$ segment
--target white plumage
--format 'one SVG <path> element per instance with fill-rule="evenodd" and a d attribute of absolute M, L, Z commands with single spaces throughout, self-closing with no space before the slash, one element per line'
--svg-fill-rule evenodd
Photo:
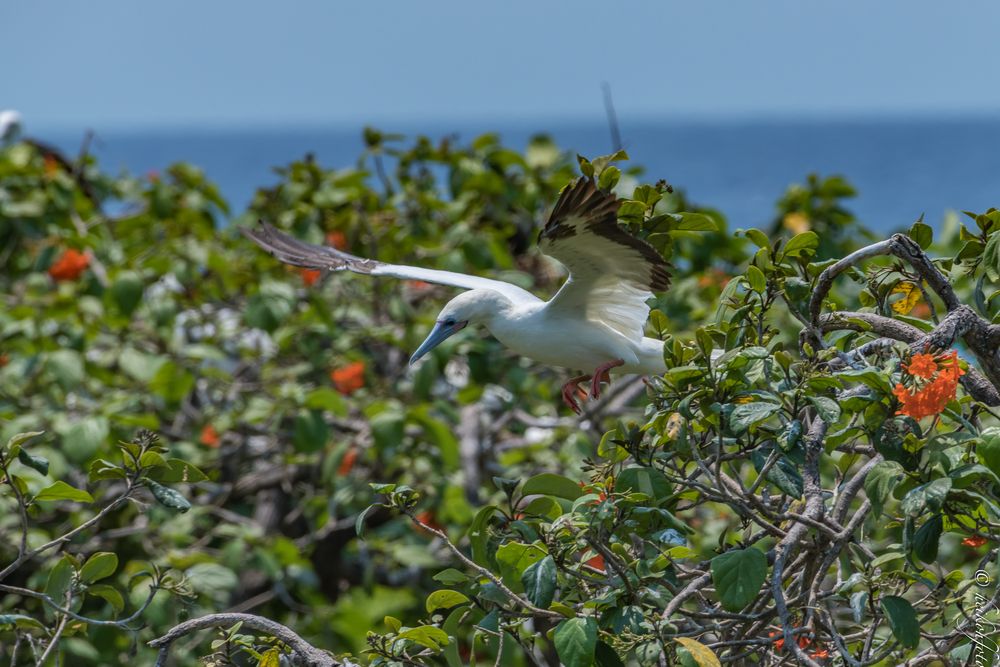
<path fill-rule="evenodd" d="M 556 295 L 546 302 L 512 283 L 453 272 L 390 264 L 358 257 L 327 246 L 309 245 L 263 223 L 256 229 L 242 231 L 279 260 L 296 266 L 332 271 L 347 270 L 363 274 L 425 281 L 469 290 L 455 297 L 443 308 L 431 333 L 411 358 L 411 364 L 449 336 L 470 324 L 484 326 L 502 343 L 516 353 L 550 365 L 594 372 L 573 378 L 563 386 L 563 399 L 573 409 L 579 413 L 578 399 L 587 395 L 578 385 L 592 378 L 590 396 L 597 399 L 611 369 L 624 373 L 663 374 L 662 342 L 642 335 L 649 313 L 648 298 L 669 286 L 668 264 L 650 245 L 626 232 L 617 222 L 618 201 L 613 194 L 601 192 L 590 178 L 581 178 L 563 191 L 539 237 L 540 248 L 568 268 L 569 276 Z"/>

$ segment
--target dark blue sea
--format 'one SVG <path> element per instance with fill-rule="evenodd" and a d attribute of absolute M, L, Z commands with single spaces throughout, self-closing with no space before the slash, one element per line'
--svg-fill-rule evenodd
<path fill-rule="evenodd" d="M 693 201 L 722 210 L 732 228 L 768 225 L 773 218 L 775 202 L 791 184 L 802 182 L 809 173 L 844 175 L 858 190 L 858 196 L 848 205 L 865 224 L 882 232 L 906 227 L 923 213 L 930 224 L 939 225 L 947 211 L 964 210 L 981 211 L 1000 204 L 1000 118 L 855 120 L 849 121 L 642 122 L 621 124 L 622 140 L 634 163 L 644 166 L 649 180 L 662 178 L 686 191 Z M 180 160 L 200 165 L 217 184 L 237 214 L 244 209 L 256 187 L 276 181 L 273 169 L 312 152 L 325 167 L 351 166 L 362 149 L 361 125 L 354 127 L 281 129 L 112 131 L 97 128 L 93 149 L 107 170 L 125 169 L 142 174 Z M 541 122 L 408 126 L 381 126 L 383 131 L 434 136 L 455 135 L 466 140 L 488 131 L 497 131 L 508 145 L 521 149 L 534 133 L 549 133 L 562 148 L 591 156 L 611 152 L 611 138 L 606 124 Z M 83 134 L 62 132 L 42 136 L 75 153 Z"/>

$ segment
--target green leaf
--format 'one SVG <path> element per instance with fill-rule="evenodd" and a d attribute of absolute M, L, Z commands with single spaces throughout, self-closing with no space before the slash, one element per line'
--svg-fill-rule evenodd
<path fill-rule="evenodd" d="M 439 628 L 432 626 L 424 625 L 401 632 L 397 637 L 408 640 L 435 651 L 439 651 L 443 647 L 449 644 L 448 634 Z"/>
<path fill-rule="evenodd" d="M 313 409 L 327 410 L 339 416 L 346 416 L 348 411 L 347 402 L 341 394 L 328 387 L 324 387 L 312 390 L 304 399 L 304 407 Z"/>
<path fill-rule="evenodd" d="M 280 657 L 281 653 L 277 647 L 273 647 L 262 653 L 257 667 L 280 667 L 281 663 Z"/>
<path fill-rule="evenodd" d="M 469 581 L 470 577 L 464 573 L 454 568 L 448 568 L 436 574 L 431 578 L 442 584 L 452 586 L 463 584 Z"/>
<path fill-rule="evenodd" d="M 913 553 L 922 561 L 926 563 L 932 563 L 936 561 L 938 553 L 939 540 L 943 531 L 943 518 L 941 514 L 936 514 L 925 522 L 914 534 L 913 539 Z"/>
<path fill-rule="evenodd" d="M 447 610 L 452 608 L 469 602 L 469 598 L 461 592 L 446 589 L 443 589 L 432 592 L 426 599 L 426 609 L 429 614 L 441 609 Z"/>
<path fill-rule="evenodd" d="M 804 489 L 804 485 L 802 475 L 796 463 L 783 454 L 767 472 L 765 478 L 770 482 L 774 484 L 784 493 L 795 498 L 801 497 Z M 761 448 L 754 451 L 751 457 L 755 468 L 759 474 L 770 455 L 771 450 Z"/>
<path fill-rule="evenodd" d="M 124 479 L 127 477 L 126 473 L 121 467 L 103 459 L 97 459 L 92 462 L 89 471 L 89 475 L 88 479 L 92 482 L 101 480 L 112 479 Z"/>
<path fill-rule="evenodd" d="M 584 494 L 579 484 L 563 476 L 550 473 L 542 473 L 527 480 L 521 490 L 522 496 L 538 494 L 549 495 L 570 500 L 575 500 Z"/>
<path fill-rule="evenodd" d="M 754 228 L 744 230 L 744 234 L 759 248 L 766 248 L 770 247 L 770 241 L 767 235 L 761 230 Z"/>
<path fill-rule="evenodd" d="M 535 606 L 543 609 L 548 608 L 554 598 L 557 582 L 557 572 L 555 562 L 552 556 L 548 555 L 527 567 L 522 574 L 521 580 L 526 596 Z"/>
<path fill-rule="evenodd" d="M 58 481 L 43 489 L 34 498 L 35 501 L 44 501 L 67 500 L 85 503 L 92 503 L 94 499 L 88 492 L 74 487 L 62 481 Z"/>
<path fill-rule="evenodd" d="M 152 469 L 146 473 L 149 478 L 162 483 L 195 483 L 207 480 L 208 478 L 202 471 L 192 464 L 177 458 L 170 458 L 165 461 L 165 466 Z"/>
<path fill-rule="evenodd" d="M 120 312 L 127 316 L 131 315 L 142 299 L 144 286 L 141 278 L 137 273 L 130 271 L 122 271 L 112 284 L 110 288 L 111 295 Z"/>
<path fill-rule="evenodd" d="M 906 514 L 914 517 L 918 516 L 928 509 L 935 511 L 940 510 L 948 493 L 951 489 L 952 482 L 950 478 L 944 477 L 919 486 L 909 491 L 903 498 L 901 504 L 901 510 Z"/>
<path fill-rule="evenodd" d="M 124 608 L 124 600 L 121 594 L 118 590 L 111 586 L 106 584 L 95 584 L 87 587 L 87 594 L 102 598 L 112 606 L 115 614 L 120 613 Z"/>
<path fill-rule="evenodd" d="M 1000 281 L 1000 232 L 996 232 L 990 235 L 983 252 L 982 261 L 982 266 L 984 271 L 991 281 Z"/>
<path fill-rule="evenodd" d="M 293 435 L 292 441 L 298 451 L 305 452 L 314 452 L 323 449 L 330 437 L 330 431 L 320 409 L 300 411 L 294 420 Z"/>
<path fill-rule="evenodd" d="M 49 572 L 44 591 L 45 594 L 53 598 L 60 606 L 64 605 L 66 594 L 71 584 L 75 570 L 73 563 L 68 555 L 64 555 Z"/>
<path fill-rule="evenodd" d="M 0 614 L 0 627 L 12 625 L 20 629 L 31 628 L 41 629 L 45 627 L 41 622 L 29 616 L 18 614 Z"/>
<path fill-rule="evenodd" d="M 526 568 L 544 558 L 547 554 L 540 546 L 515 542 L 507 542 L 498 548 L 495 556 L 505 583 L 516 592 L 521 592 L 521 578 Z"/>
<path fill-rule="evenodd" d="M 983 431 L 983 439 L 976 444 L 976 454 L 980 462 L 998 476 L 1000 476 L 1000 429 L 992 428 Z M 1000 232 L 996 235 L 1000 238 Z"/>
<path fill-rule="evenodd" d="M 923 250 L 929 248 L 933 240 L 933 229 L 928 225 L 920 221 L 916 221 L 910 228 L 908 234 Z"/>
<path fill-rule="evenodd" d="M 33 438 L 44 434 L 44 431 L 40 431 L 36 432 L 26 432 L 13 435 L 8 441 L 6 447 L 9 450 L 15 447 L 21 446 L 24 443 Z"/>
<path fill-rule="evenodd" d="M 43 475 L 47 475 L 49 468 L 49 462 L 46 458 L 28 453 L 25 449 L 20 449 L 18 452 L 18 460 L 23 464 L 35 470 Z"/>
<path fill-rule="evenodd" d="M 615 482 L 615 490 L 619 492 L 634 492 L 644 494 L 655 500 L 662 500 L 670 496 L 673 490 L 672 485 L 662 473 L 654 468 L 643 466 L 631 466 L 622 470 Z"/>
<path fill-rule="evenodd" d="M 118 557 L 115 553 L 107 552 L 97 552 L 88 558 L 80 571 L 80 580 L 85 583 L 91 583 L 112 575 L 116 570 L 118 566 Z"/>
<path fill-rule="evenodd" d="M 789 240 L 784 249 L 784 255 L 790 257 L 813 254 L 819 243 L 818 235 L 812 231 L 806 231 L 795 236 Z"/>
<path fill-rule="evenodd" d="M 165 486 L 147 478 L 146 482 L 154 498 L 162 505 L 169 508 L 178 510 L 182 513 L 187 512 L 191 507 L 191 503 L 180 493 L 174 489 Z"/>
<path fill-rule="evenodd" d="M 756 266 L 751 265 L 747 268 L 746 277 L 751 289 L 756 292 L 762 294 L 766 291 L 766 278 L 763 272 Z"/>
<path fill-rule="evenodd" d="M 365 520 L 370 511 L 374 509 L 377 505 L 370 505 L 360 512 L 355 519 L 355 529 L 357 536 L 364 541 L 365 535 L 365 526 L 366 528 Z"/>
<path fill-rule="evenodd" d="M 602 170 L 598 178 L 598 186 L 601 190 L 610 191 L 615 187 L 620 179 L 621 173 L 617 167 L 613 166 L 608 166 Z"/>
<path fill-rule="evenodd" d="M 831 425 L 835 423 L 839 420 L 841 413 L 840 405 L 834 400 L 830 398 L 821 396 L 810 396 L 808 400 L 812 403 L 821 419 Z"/>
<path fill-rule="evenodd" d="M 106 441 L 110 432 L 110 425 L 107 418 L 99 416 L 87 416 L 80 419 L 61 422 L 55 429 L 61 437 L 61 449 L 72 462 L 82 463 L 90 459 Z"/>
<path fill-rule="evenodd" d="M 711 217 L 703 213 L 685 212 L 679 212 L 675 215 L 680 219 L 674 227 L 673 231 L 718 231 L 719 227 L 716 221 Z"/>
<path fill-rule="evenodd" d="M 746 549 L 733 549 L 713 558 L 710 565 L 712 579 L 718 596 L 724 608 L 729 611 L 736 612 L 740 611 L 756 598 L 766 578 L 768 569 L 766 556 L 757 549 L 748 548 Z"/>
<path fill-rule="evenodd" d="M 900 643 L 907 649 L 914 649 L 920 641 L 920 625 L 914 609 L 906 599 L 898 596 L 883 596 L 879 602 L 886 615 L 893 634 Z"/>
<path fill-rule="evenodd" d="M 781 406 L 775 403 L 765 402 L 753 402 L 736 405 L 731 414 L 729 419 L 729 423 L 732 430 L 737 433 L 743 432 L 751 426 L 763 421 L 780 410 Z"/>
<path fill-rule="evenodd" d="M 721 667 L 721 662 L 711 649 L 697 641 L 687 637 L 674 637 L 674 641 L 681 645 L 688 651 L 699 667 Z"/>
<path fill-rule="evenodd" d="M 613 648 L 603 641 L 598 641 L 595 648 L 595 660 L 597 667 L 625 667 L 621 659 Z"/>
<path fill-rule="evenodd" d="M 577 617 L 562 621 L 555 629 L 553 639 L 556 651 L 560 660 L 565 667 L 589 667 L 594 663 L 598 628 L 595 620 L 591 617 Z"/>
<path fill-rule="evenodd" d="M 865 493 L 872 504 L 874 514 L 877 518 L 881 513 L 885 502 L 894 489 L 906 476 L 903 466 L 895 461 L 881 461 L 870 470 L 864 482 Z"/>

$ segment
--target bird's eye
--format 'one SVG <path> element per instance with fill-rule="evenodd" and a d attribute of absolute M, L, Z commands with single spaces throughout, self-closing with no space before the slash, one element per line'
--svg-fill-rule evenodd
<path fill-rule="evenodd" d="M 449 317 L 444 322 L 446 326 L 454 326 L 456 322 L 454 318 Z"/>

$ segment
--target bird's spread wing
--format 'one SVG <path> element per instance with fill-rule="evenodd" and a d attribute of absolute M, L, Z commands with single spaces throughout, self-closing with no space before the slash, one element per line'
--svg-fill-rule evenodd
<path fill-rule="evenodd" d="M 602 322 L 632 340 L 641 340 L 649 311 L 647 303 L 653 292 L 666 290 L 669 285 L 668 263 L 652 246 L 628 233 L 617 221 L 618 199 L 612 194 L 600 191 L 591 178 L 581 178 L 563 191 L 539 237 L 539 243 L 543 252 L 556 259 L 568 269 L 569 277 L 551 301 L 548 308 L 578 315 L 582 311 L 589 320 Z"/>
<path fill-rule="evenodd" d="M 285 263 L 304 268 L 337 271 L 349 270 L 356 273 L 377 276 L 387 276 L 401 279 L 418 280 L 465 289 L 489 289 L 499 292 L 516 303 L 535 302 L 539 299 L 526 290 L 507 282 L 454 272 L 386 263 L 349 254 L 329 246 L 310 244 L 297 239 L 261 221 L 256 228 L 241 228 L 242 232 L 277 259 Z"/>

